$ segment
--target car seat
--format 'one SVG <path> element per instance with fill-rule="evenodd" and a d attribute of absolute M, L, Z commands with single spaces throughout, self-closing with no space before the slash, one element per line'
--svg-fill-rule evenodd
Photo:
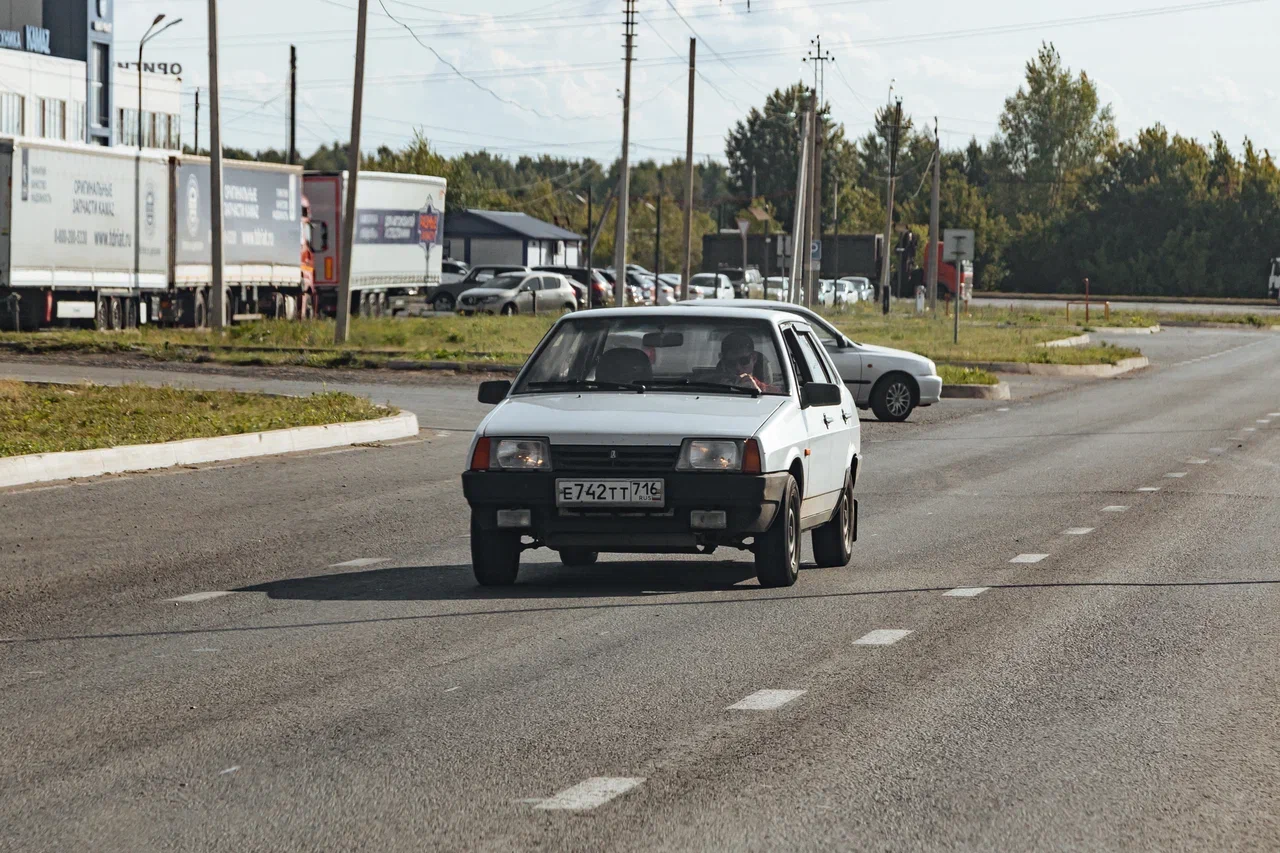
<path fill-rule="evenodd" d="M 610 383 L 629 384 L 650 381 L 653 377 L 652 364 L 643 351 L 633 348 L 621 347 L 606 351 L 599 360 L 596 367 L 596 381 Z"/>

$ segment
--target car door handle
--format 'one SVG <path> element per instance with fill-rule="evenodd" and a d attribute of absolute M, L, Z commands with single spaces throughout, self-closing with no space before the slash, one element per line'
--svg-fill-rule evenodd
<path fill-rule="evenodd" d="M 850 421 L 850 414 L 842 409 L 841 414 L 843 419 L 846 424 Z"/>
<path fill-rule="evenodd" d="M 824 413 L 823 418 L 824 424 L 828 426 L 832 423 L 832 418 L 828 415 Z"/>

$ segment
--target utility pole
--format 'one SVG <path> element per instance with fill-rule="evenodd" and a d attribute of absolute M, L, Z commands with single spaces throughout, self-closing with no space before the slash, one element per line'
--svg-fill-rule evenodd
<path fill-rule="evenodd" d="M 894 117 L 889 149 L 890 156 L 887 201 L 887 214 L 882 255 L 881 283 L 883 310 L 887 315 L 889 308 L 889 293 L 890 261 L 892 233 L 898 139 L 900 127 L 902 100 L 898 99 L 895 106 Z"/>
<path fill-rule="evenodd" d="M 586 233 L 588 240 L 588 253 L 585 261 L 582 265 L 589 269 L 594 265 L 590 253 L 590 246 L 592 230 L 593 204 L 593 193 L 591 184 L 588 181 L 587 190 L 587 210 Z"/>
<path fill-rule="evenodd" d="M 659 168 L 658 175 L 658 194 L 656 208 L 655 241 L 654 256 L 654 266 L 655 288 L 658 286 L 657 279 L 661 272 L 661 248 L 662 216 L 662 204 L 664 191 L 662 174 Z"/>
<path fill-rule="evenodd" d="M 357 39 L 353 99 L 348 157 L 348 175 L 345 205 L 345 217 L 341 239 L 341 268 L 336 313 L 335 343 L 342 344 L 348 340 L 351 303 L 351 274 L 356 212 L 357 187 L 360 162 L 360 146 L 368 0 L 358 0 Z"/>
<path fill-rule="evenodd" d="M 297 53 L 295 45 L 290 45 L 290 61 L 289 84 L 290 88 L 289 107 L 288 151 L 285 161 L 290 165 L 297 163 L 296 126 L 297 62 Z"/>
<path fill-rule="evenodd" d="M 195 90 L 195 121 L 193 147 L 193 153 L 199 155 L 199 127 L 200 105 L 200 91 L 198 86 Z"/>
<path fill-rule="evenodd" d="M 940 221 L 940 145 L 937 122 L 935 116 L 935 148 L 932 181 L 926 284 L 928 295 L 928 303 L 930 314 L 936 317 L 939 255 Z"/>
<path fill-rule="evenodd" d="M 617 227 L 615 243 L 615 305 L 621 307 L 626 305 L 626 267 L 629 211 L 629 133 L 631 90 L 631 72 L 635 33 L 636 11 L 636 0 L 624 0 L 624 29 L 625 43 L 622 147 L 620 167 L 619 198 L 616 222 Z"/>
<path fill-rule="evenodd" d="M 834 278 L 838 280 L 840 277 L 839 250 L 839 240 L 840 236 L 839 227 L 838 190 L 839 184 L 838 177 L 833 179 L 833 204 L 834 250 L 833 269 L 834 267 Z"/>
<path fill-rule="evenodd" d="M 211 264 L 211 327 L 220 330 L 226 323 L 226 294 L 224 290 L 223 215 L 223 171 L 221 139 L 218 58 L 217 0 L 208 0 L 208 32 L 210 115 L 210 184 Z"/>
<path fill-rule="evenodd" d="M 830 51 L 824 53 L 821 46 L 821 36 L 817 35 L 811 42 L 811 51 L 801 61 L 813 63 L 814 67 L 814 91 L 818 106 L 818 110 L 821 111 L 825 93 L 825 63 L 835 61 Z"/>
<path fill-rule="evenodd" d="M 689 52 L 687 132 L 685 169 L 685 202 L 683 224 L 683 265 L 680 297 L 682 301 L 689 299 L 689 282 L 692 275 L 692 247 L 693 181 L 694 171 L 693 160 L 696 39 L 691 37 Z"/>
<path fill-rule="evenodd" d="M 801 279 L 805 265 L 804 260 L 808 253 L 808 244 L 805 233 L 806 209 L 806 197 L 810 123 L 811 114 L 807 111 L 801 116 L 801 131 L 799 135 L 798 170 L 793 216 L 791 262 L 788 270 L 789 280 L 788 301 L 798 302 Z"/>
<path fill-rule="evenodd" d="M 817 243 L 819 248 L 819 255 L 817 259 L 810 258 L 810 266 L 809 285 L 806 290 L 805 299 L 806 306 L 811 308 L 820 282 L 822 269 L 821 251 L 822 241 L 821 200 L 821 175 L 823 146 L 823 124 L 817 102 L 817 96 L 815 92 L 813 151 L 811 162 L 812 183 L 809 196 L 811 206 L 810 221 L 811 240 Z"/>

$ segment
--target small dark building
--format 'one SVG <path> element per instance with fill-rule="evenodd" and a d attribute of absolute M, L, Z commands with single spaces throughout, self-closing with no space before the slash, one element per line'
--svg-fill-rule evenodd
<path fill-rule="evenodd" d="M 445 217 L 444 258 L 464 261 L 473 266 L 479 264 L 522 264 L 530 266 L 579 266 L 584 239 L 581 235 L 523 213 L 470 209 L 451 213 Z"/>

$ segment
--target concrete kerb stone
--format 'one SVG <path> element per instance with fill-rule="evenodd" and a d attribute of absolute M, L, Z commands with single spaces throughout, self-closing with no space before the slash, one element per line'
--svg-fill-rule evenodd
<path fill-rule="evenodd" d="M 958 366 L 982 369 L 999 373 L 1045 376 L 1072 377 L 1111 378 L 1150 366 L 1147 356 L 1119 360 L 1115 365 L 1103 364 L 1075 365 L 1009 362 L 950 362 Z"/>
<path fill-rule="evenodd" d="M 461 372 L 515 374 L 521 369 L 521 365 L 500 364 L 481 362 L 423 361 L 402 360 L 392 360 L 387 363 L 388 369 L 405 371 L 422 370 L 432 371 L 437 370 Z"/>
<path fill-rule="evenodd" d="M 1060 348 L 1069 347 L 1086 346 L 1091 343 L 1091 338 L 1089 334 L 1085 333 L 1080 335 L 1044 342 L 1036 345 L 1045 348 Z"/>
<path fill-rule="evenodd" d="M 1148 327 L 1113 327 L 1099 326 L 1091 327 L 1094 333 L 1113 335 L 1147 335 L 1156 334 L 1162 331 L 1160 324 L 1156 324 Z"/>
<path fill-rule="evenodd" d="M 1011 400 L 1011 393 L 1009 385 L 1002 381 L 994 385 L 972 384 L 945 384 L 942 390 L 941 398 L 1000 400 Z"/>
<path fill-rule="evenodd" d="M 33 454 L 0 459 L 0 487 L 157 469 L 377 442 L 416 436 L 419 430 L 417 417 L 413 413 L 403 412 L 393 416 L 371 420 L 168 442 L 56 453 Z"/>

